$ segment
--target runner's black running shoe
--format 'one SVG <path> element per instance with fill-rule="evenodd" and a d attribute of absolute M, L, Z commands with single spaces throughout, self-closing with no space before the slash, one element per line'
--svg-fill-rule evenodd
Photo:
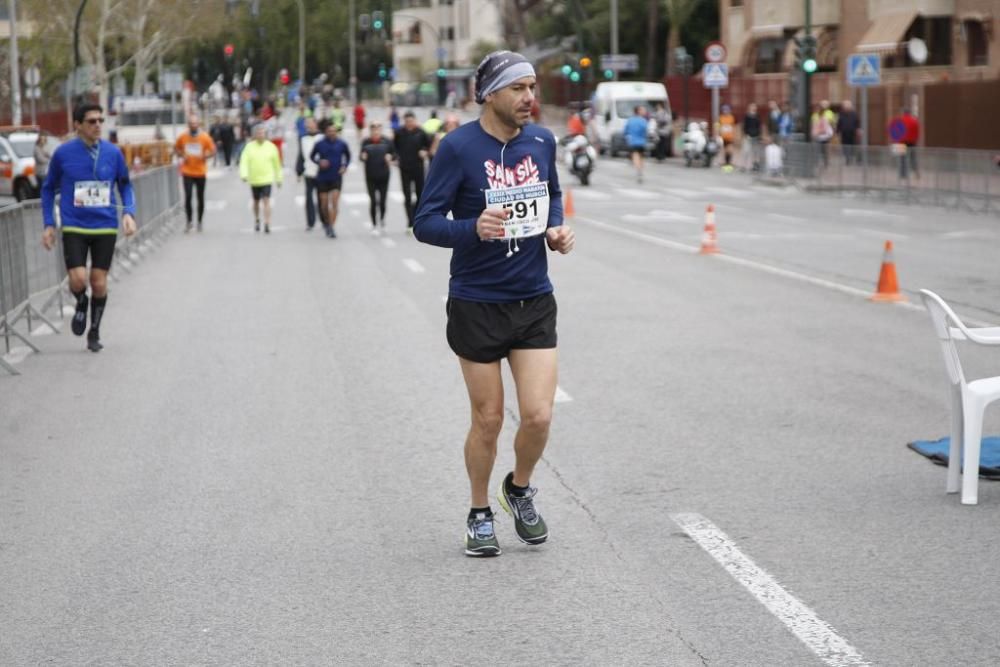
<path fill-rule="evenodd" d="M 84 293 L 77 301 L 76 309 L 71 322 L 71 329 L 74 334 L 81 337 L 86 331 L 88 307 L 89 307 L 89 299 Z"/>
<path fill-rule="evenodd" d="M 468 518 L 465 542 L 465 554 L 474 557 L 492 557 L 501 555 L 501 550 L 495 535 L 494 524 L 494 518 L 492 514 L 478 513 Z"/>
<path fill-rule="evenodd" d="M 537 545 L 546 541 L 548 536 L 547 527 L 543 519 L 537 512 L 534 506 L 533 498 L 537 492 L 537 488 L 529 487 L 528 492 L 523 495 L 514 494 L 510 488 L 513 481 L 513 471 L 504 478 L 498 493 L 498 499 L 504 510 L 514 518 L 516 535 L 521 541 L 530 545 Z"/>
<path fill-rule="evenodd" d="M 87 339 L 87 346 L 90 351 L 95 352 L 101 351 L 104 348 L 99 339 L 99 331 L 92 329 L 88 332 Z"/>

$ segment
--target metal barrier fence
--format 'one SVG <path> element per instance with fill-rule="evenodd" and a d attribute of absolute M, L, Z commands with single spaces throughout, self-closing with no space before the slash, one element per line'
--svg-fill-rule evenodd
<path fill-rule="evenodd" d="M 51 252 L 42 247 L 43 221 L 40 201 L 34 200 L 0 209 L 0 336 L 4 337 L 4 353 L 11 352 L 11 338 L 18 339 L 33 352 L 42 352 L 29 338 L 37 320 L 58 334 L 59 329 L 46 315 L 53 309 L 61 320 L 67 281 L 60 234 L 56 246 Z M 110 275 L 111 280 L 120 280 L 120 272 L 128 273 L 146 255 L 160 246 L 175 229 L 174 221 L 181 209 L 181 197 L 176 169 L 169 166 L 134 175 L 132 181 L 135 193 L 137 232 L 130 240 L 119 234 Z M 18 371 L 0 355 L 0 368 L 16 375 Z M 14 326 L 22 322 L 27 326 L 23 333 Z"/>
<path fill-rule="evenodd" d="M 785 144 L 783 168 L 778 174 L 768 173 L 765 164 L 759 173 L 761 178 L 790 183 L 806 189 L 839 193 L 857 193 L 884 201 L 957 208 L 982 213 L 1000 213 L 1000 156 L 997 152 L 975 150 L 873 146 L 868 147 L 796 142 Z"/>

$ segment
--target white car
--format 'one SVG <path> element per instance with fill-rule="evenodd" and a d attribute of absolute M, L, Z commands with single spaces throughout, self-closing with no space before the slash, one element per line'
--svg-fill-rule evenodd
<path fill-rule="evenodd" d="M 35 172 L 34 148 L 40 131 L 38 127 L 18 126 L 16 127 L 0 127 L 0 195 L 14 196 L 17 201 L 39 197 L 41 184 Z M 47 151 L 51 154 L 60 143 L 54 136 L 47 139 Z"/>

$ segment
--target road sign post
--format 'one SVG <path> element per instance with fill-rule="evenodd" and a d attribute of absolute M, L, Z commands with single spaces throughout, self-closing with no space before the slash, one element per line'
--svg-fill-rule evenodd
<path fill-rule="evenodd" d="M 712 109 L 711 128 L 710 132 L 711 136 L 715 136 L 717 123 L 719 116 L 719 89 L 728 86 L 728 66 L 720 62 L 708 62 L 703 66 L 702 75 L 704 87 L 712 89 Z M 707 55 L 708 49 L 705 50 Z"/>
<path fill-rule="evenodd" d="M 881 82 L 880 71 L 880 59 L 877 54 L 861 53 L 848 56 L 847 65 L 847 81 L 849 85 L 861 88 L 861 112 L 863 183 L 863 190 L 867 190 L 869 156 L 868 155 L 868 137 L 869 133 L 868 110 L 868 86 L 877 85 Z"/>
<path fill-rule="evenodd" d="M 639 58 L 637 54 L 604 54 L 600 56 L 600 68 L 603 70 L 611 70 L 615 72 L 634 72 L 639 70 Z"/>
<path fill-rule="evenodd" d="M 26 93 L 31 102 L 31 125 L 37 124 L 36 101 L 40 96 L 40 88 L 38 87 L 40 82 L 40 72 L 37 66 L 32 66 L 25 71 L 24 79 L 27 86 Z"/>

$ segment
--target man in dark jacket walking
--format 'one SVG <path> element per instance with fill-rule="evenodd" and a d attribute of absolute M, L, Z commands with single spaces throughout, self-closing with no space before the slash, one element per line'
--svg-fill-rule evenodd
<path fill-rule="evenodd" d="M 860 163 L 862 158 L 856 151 L 856 146 L 861 130 L 860 119 L 851 102 L 845 100 L 842 104 L 840 112 L 838 116 L 835 130 L 839 136 L 843 151 L 845 164 L 849 165 L 853 162 Z"/>
<path fill-rule="evenodd" d="M 424 188 L 424 165 L 429 153 L 431 142 L 430 136 L 417 124 L 413 111 L 407 111 L 404 115 L 404 125 L 395 133 L 393 142 L 400 170 L 405 209 L 408 221 L 407 233 L 412 233 L 414 214 Z M 416 195 L 412 200 L 411 193 Z"/>

